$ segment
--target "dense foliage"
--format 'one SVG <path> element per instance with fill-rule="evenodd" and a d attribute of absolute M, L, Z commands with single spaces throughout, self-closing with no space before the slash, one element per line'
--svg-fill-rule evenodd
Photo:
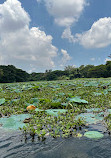
<path fill-rule="evenodd" d="M 65 81 L 54 81 L 32 82 L 13 83 L 1 84 L 0 87 L 0 122 L 1 128 L 6 129 L 16 130 L 20 128 L 24 132 L 25 136 L 29 136 L 29 133 L 32 137 L 37 136 L 38 140 L 43 140 L 48 137 L 54 137 L 52 138 L 60 137 L 64 138 L 71 137 L 80 137 L 84 136 L 90 138 L 102 138 L 104 135 L 104 133 L 99 131 L 92 131 L 89 130 L 90 125 L 95 124 L 101 124 L 105 123 L 110 133 L 111 131 L 111 78 L 85 79 L 77 79 Z M 30 106 L 36 107 L 33 110 L 29 109 Z"/>
<path fill-rule="evenodd" d="M 4 66 L 0 66 L 0 81 L 1 83 L 18 82 L 35 81 L 44 81 L 61 80 L 71 80 L 75 78 L 98 78 L 102 77 L 104 78 L 111 77 L 111 61 L 106 61 L 108 62 L 104 65 L 100 65 L 96 66 L 92 65 L 85 65 L 87 66 L 81 65 L 81 66 L 77 68 L 72 66 L 66 66 L 64 70 L 56 70 L 54 71 L 50 70 L 46 70 L 45 73 L 38 73 L 34 72 L 30 74 L 20 69 L 18 69 L 12 65 Z"/>
<path fill-rule="evenodd" d="M 26 72 L 20 69 L 17 69 L 15 66 L 11 65 L 6 66 L 2 65 L 0 67 L 0 82 L 3 83 L 19 82 L 24 82 L 29 80 L 29 74 Z"/>

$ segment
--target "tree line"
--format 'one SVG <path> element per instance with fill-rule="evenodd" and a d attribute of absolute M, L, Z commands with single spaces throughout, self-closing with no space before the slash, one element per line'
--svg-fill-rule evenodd
<path fill-rule="evenodd" d="M 81 66 L 77 68 L 73 66 L 67 66 L 63 69 L 65 70 L 57 70 L 53 71 L 51 70 L 47 70 L 43 73 L 38 73 L 34 72 L 30 74 L 25 71 L 24 71 L 21 69 L 19 69 L 12 65 L 4 66 L 6 65 L 1 65 L 0 68 L 0 83 L 6 83 L 19 82 L 36 81 L 44 81 L 61 80 L 71 80 L 75 78 L 98 78 L 102 77 L 104 78 L 111 77 L 111 61 L 107 61 L 105 65 L 100 65 L 96 66 L 92 65 L 85 65 L 87 66 L 81 65 Z"/>

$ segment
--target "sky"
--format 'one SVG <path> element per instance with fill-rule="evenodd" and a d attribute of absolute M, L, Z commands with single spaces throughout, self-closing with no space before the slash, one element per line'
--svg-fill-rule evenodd
<path fill-rule="evenodd" d="M 49 69 L 56 70 L 62 70 L 69 65 L 77 67 L 90 64 L 95 65 L 105 64 L 107 60 L 111 60 L 108 56 L 111 54 L 111 0 L 0 0 L 0 65 L 13 65 L 26 71 L 29 73 L 36 72 L 44 72 Z"/>

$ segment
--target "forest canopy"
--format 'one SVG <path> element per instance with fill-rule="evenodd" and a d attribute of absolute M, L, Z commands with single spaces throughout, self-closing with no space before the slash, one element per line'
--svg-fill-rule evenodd
<path fill-rule="evenodd" d="M 111 77 L 111 61 L 107 61 L 105 65 L 100 65 L 96 66 L 92 65 L 85 65 L 87 66 L 81 65 L 81 66 L 77 68 L 69 65 L 64 68 L 64 70 L 57 70 L 51 71 L 53 70 L 47 70 L 43 73 L 38 73 L 34 72 L 30 74 L 25 71 L 24 71 L 21 69 L 19 69 L 12 65 L 4 66 L 6 65 L 1 65 L 0 68 L 0 83 L 6 83 L 19 82 L 36 81 L 44 81 L 61 80 L 71 80 L 75 78 L 98 78 L 102 77 L 104 78 Z"/>

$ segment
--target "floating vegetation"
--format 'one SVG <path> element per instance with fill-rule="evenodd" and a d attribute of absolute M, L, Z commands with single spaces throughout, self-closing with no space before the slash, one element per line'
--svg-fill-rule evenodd
<path fill-rule="evenodd" d="M 49 109 L 45 111 L 50 115 L 54 116 L 58 116 L 58 114 L 62 114 L 67 112 L 67 110 L 65 109 Z"/>
<path fill-rule="evenodd" d="M 4 104 L 5 102 L 5 98 L 1 98 L 3 99 L 0 99 L 0 105 Z"/>
<path fill-rule="evenodd" d="M 104 119 L 101 115 L 92 113 L 82 113 L 76 117 L 77 119 L 80 118 L 84 120 L 89 124 L 96 124 L 98 122 L 103 120 Z"/>
<path fill-rule="evenodd" d="M 95 139 L 99 139 L 105 136 L 101 133 L 97 131 L 87 131 L 89 132 L 85 132 L 84 136 L 88 138 Z"/>
<path fill-rule="evenodd" d="M 28 114 L 21 114 L 19 115 L 13 115 L 10 117 L 8 117 L 0 118 L 0 123 L 2 128 L 4 128 L 8 130 L 19 130 L 19 128 L 22 128 L 26 125 L 23 123 L 24 119 L 28 118 L 31 116 Z"/>
<path fill-rule="evenodd" d="M 83 132 L 79 131 L 83 128 L 86 128 L 85 125 L 89 126 L 92 124 L 102 123 L 105 115 L 105 121 L 108 129 L 111 131 L 111 90 L 110 92 L 111 86 L 111 79 L 109 78 L 107 79 L 79 79 L 64 81 L 57 81 L 31 82 L 21 83 L 5 84 L 1 84 L 0 89 L 0 97 L 1 95 L 0 104 L 0 124 L 2 124 L 1 128 L 18 129 L 19 126 L 22 131 L 28 134 L 36 135 L 42 140 L 49 136 L 56 138 L 57 137 L 61 137 L 66 138 L 70 136 L 73 137 L 82 137 Z M 31 116 L 29 117 L 26 116 Z"/>
<path fill-rule="evenodd" d="M 33 135 L 37 134 L 38 138 L 42 138 L 40 139 L 43 140 L 45 139 L 47 135 L 51 136 L 55 138 L 57 137 L 61 137 L 66 138 L 70 136 L 79 137 L 81 137 L 81 135 L 78 135 L 77 132 L 78 128 L 82 128 L 85 124 L 85 122 L 81 119 L 75 119 L 75 113 L 72 111 L 67 112 L 63 109 L 55 109 L 55 111 L 50 109 L 48 112 L 48 110 L 46 111 L 37 112 L 31 117 L 31 121 L 27 125 L 23 127 L 23 129 L 25 132 L 26 133 L 31 133 L 31 135 Z"/>
<path fill-rule="evenodd" d="M 88 104 L 88 101 L 84 100 L 85 99 L 80 99 L 80 97 L 72 97 L 74 98 L 69 98 L 69 102 L 81 103 Z"/>

